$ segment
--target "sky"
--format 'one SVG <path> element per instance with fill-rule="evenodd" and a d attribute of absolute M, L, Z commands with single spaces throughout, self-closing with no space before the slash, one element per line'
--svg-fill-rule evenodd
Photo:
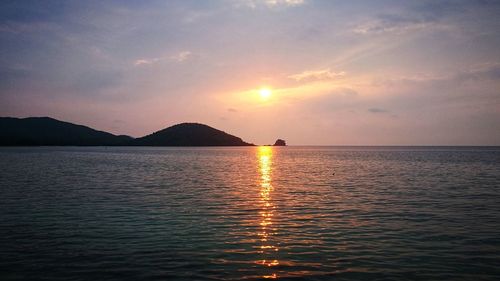
<path fill-rule="evenodd" d="M 114 133 L 139 137 L 181 122 L 203 123 L 235 135 L 255 144 L 270 144 L 280 137 L 292 145 L 500 145 L 500 1 L 476 0 L 436 1 L 432 0 L 410 1 L 261 0 L 101 1 L 17 1 L 5 0 L 0 2 L 0 115 L 17 117 L 46 116 Z M 270 97 L 261 97 L 259 89 L 269 89 Z"/>

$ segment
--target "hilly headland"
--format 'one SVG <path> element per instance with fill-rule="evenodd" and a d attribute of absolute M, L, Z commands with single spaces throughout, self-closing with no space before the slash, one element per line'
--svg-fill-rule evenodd
<path fill-rule="evenodd" d="M 0 117 L 0 146 L 253 146 L 253 144 L 244 141 L 240 138 L 204 124 L 194 123 L 183 123 L 172 126 L 142 137 L 136 138 L 123 135 L 115 135 L 107 132 L 101 131 L 85 126 L 62 121 L 48 117 L 32 117 L 24 118 Z"/>

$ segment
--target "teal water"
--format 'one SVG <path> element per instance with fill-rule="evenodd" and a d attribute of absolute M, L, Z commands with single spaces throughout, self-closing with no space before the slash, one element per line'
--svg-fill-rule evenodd
<path fill-rule="evenodd" d="M 450 147 L 328 147 L 157 148 L 95 147 L 84 148 L 0 148 L 0 280 L 255 280 L 267 278 L 306 280 L 500 280 L 500 148 Z"/>

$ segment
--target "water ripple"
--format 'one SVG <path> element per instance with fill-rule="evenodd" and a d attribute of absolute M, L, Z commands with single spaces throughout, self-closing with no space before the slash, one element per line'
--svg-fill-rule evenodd
<path fill-rule="evenodd" d="M 500 150 L 495 148 L 408 148 L 251 147 L 237 148 L 0 148 L 0 280 L 191 280 L 247 280 L 276 279 L 317 280 L 500 280 Z"/>

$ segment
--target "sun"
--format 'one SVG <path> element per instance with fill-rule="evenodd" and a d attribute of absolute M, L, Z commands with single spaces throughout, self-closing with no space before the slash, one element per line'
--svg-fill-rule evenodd
<path fill-rule="evenodd" d="M 272 91 L 268 88 L 261 88 L 259 91 L 259 93 L 260 97 L 264 100 L 266 100 L 270 98 L 272 94 Z"/>

